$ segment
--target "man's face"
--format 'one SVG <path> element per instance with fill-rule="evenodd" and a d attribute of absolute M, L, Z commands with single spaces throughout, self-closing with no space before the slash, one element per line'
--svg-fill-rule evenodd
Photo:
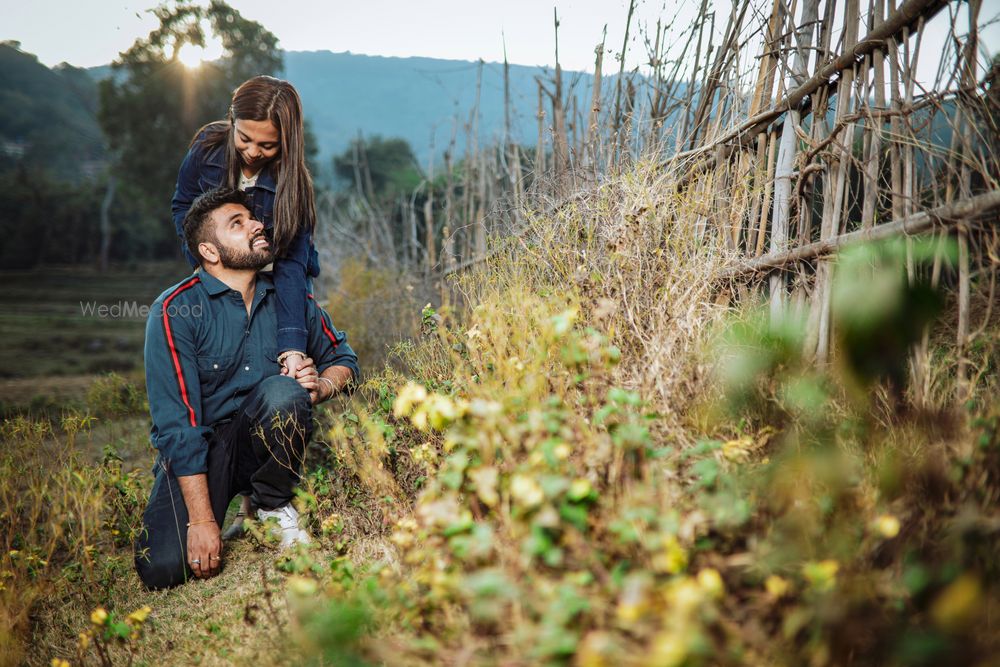
<path fill-rule="evenodd" d="M 221 265 L 225 268 L 240 270 L 259 270 L 273 261 L 273 253 L 265 235 L 262 223 L 253 219 L 247 209 L 239 204 L 225 204 L 210 215 L 215 235 L 216 247 Z"/>

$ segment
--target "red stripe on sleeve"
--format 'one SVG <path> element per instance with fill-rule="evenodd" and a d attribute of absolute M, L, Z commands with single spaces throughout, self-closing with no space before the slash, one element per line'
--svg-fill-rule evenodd
<path fill-rule="evenodd" d="M 162 307 L 164 329 L 167 342 L 172 358 L 182 400 L 188 410 L 190 426 L 197 426 L 196 416 L 190 402 L 179 359 L 172 335 L 168 313 L 168 308 L 171 300 L 176 296 L 200 281 L 199 277 L 193 277 L 192 279 L 181 285 L 177 289 L 164 299 Z"/>
<path fill-rule="evenodd" d="M 324 331 L 326 335 L 330 340 L 332 344 L 335 350 L 339 344 L 331 330 L 328 327 L 323 316 L 323 313 L 321 309 L 320 316 L 321 323 Z M 307 294 L 307 297 L 315 302 L 315 300 L 312 294 Z"/>

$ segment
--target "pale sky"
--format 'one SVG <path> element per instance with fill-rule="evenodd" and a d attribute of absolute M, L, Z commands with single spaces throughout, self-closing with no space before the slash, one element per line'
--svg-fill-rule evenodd
<path fill-rule="evenodd" d="M 558 9 L 560 21 L 560 61 L 565 69 L 593 70 L 595 44 L 599 43 L 605 23 L 608 29 L 607 47 L 617 52 L 621 49 L 628 7 L 628 0 L 559 0 L 555 3 L 536 0 L 325 0 L 229 0 L 229 4 L 246 17 L 258 21 L 278 37 L 281 48 L 288 50 L 325 50 L 387 56 L 422 56 L 447 59 L 502 61 L 504 34 L 510 63 L 547 66 L 554 63 L 553 6 Z M 20 40 L 23 50 L 36 54 L 42 63 L 51 66 L 64 61 L 83 67 L 106 64 L 156 25 L 156 20 L 144 10 L 156 5 L 155 1 L 105 0 L 0 0 L 0 39 Z M 636 23 L 656 22 L 658 15 L 668 21 L 678 11 L 672 7 L 684 4 L 688 22 L 697 10 L 696 3 L 668 3 L 672 8 L 663 11 L 663 0 L 638 0 L 633 26 L 633 41 Z M 613 54 L 605 54 L 606 71 L 618 70 Z M 637 63 L 642 42 L 634 41 L 635 57 L 627 60 L 630 65 Z"/>
<path fill-rule="evenodd" d="M 249 18 L 260 22 L 278 37 L 280 46 L 288 51 L 325 50 L 387 56 L 421 56 L 446 59 L 502 61 L 504 36 L 510 63 L 525 65 L 554 65 L 553 7 L 559 10 L 559 59 L 564 69 L 593 71 L 594 48 L 607 25 L 607 37 L 604 72 L 618 71 L 615 54 L 621 50 L 629 0 L 283 0 L 230 0 L 229 4 Z M 83 67 L 107 64 L 157 24 L 147 11 L 156 0 L 0 0 L 0 40 L 20 40 L 23 50 L 37 55 L 42 63 L 51 66 L 64 61 Z M 668 41 L 679 55 L 683 34 L 697 14 L 700 0 L 638 0 L 626 60 L 628 70 L 648 60 L 641 35 L 652 33 L 657 19 L 675 24 Z M 936 61 L 947 42 L 945 9 L 926 27 L 918 70 L 921 81 L 933 80 Z M 984 63 L 1000 45 L 1000 0 L 984 0 L 981 16 L 981 57 Z M 717 7 L 716 29 L 721 33 L 734 3 L 729 0 L 709 0 L 708 7 Z M 765 18 L 760 11 L 750 13 L 744 37 L 762 24 Z M 754 5 L 770 7 L 770 1 L 755 0 Z M 960 3 L 958 12 L 962 17 L 968 4 Z"/>

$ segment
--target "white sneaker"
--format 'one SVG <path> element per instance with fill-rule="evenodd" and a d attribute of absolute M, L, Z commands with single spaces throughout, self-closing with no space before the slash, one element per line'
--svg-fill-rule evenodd
<path fill-rule="evenodd" d="M 296 544 L 310 544 L 310 538 L 307 532 L 299 527 L 299 515 L 293 504 L 289 503 L 281 507 L 273 510 L 257 509 L 257 517 L 262 524 L 271 518 L 275 518 L 281 531 L 281 541 L 280 545 L 282 549 L 290 547 Z"/>

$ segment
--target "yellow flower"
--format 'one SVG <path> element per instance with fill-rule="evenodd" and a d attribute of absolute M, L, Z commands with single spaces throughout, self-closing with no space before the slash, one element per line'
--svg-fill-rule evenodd
<path fill-rule="evenodd" d="M 752 438 L 745 436 L 741 438 L 725 442 L 722 447 L 722 455 L 726 460 L 734 462 L 744 462 L 748 460 L 750 456 L 750 451 L 754 443 Z"/>
<path fill-rule="evenodd" d="M 511 479 L 510 491 L 513 498 L 526 509 L 530 509 L 539 506 L 544 500 L 544 493 L 541 487 L 533 478 L 523 475 L 516 475 Z"/>
<path fill-rule="evenodd" d="M 318 587 L 316 580 L 300 576 L 294 575 L 288 578 L 287 588 L 290 592 L 300 597 L 308 597 L 316 594 Z"/>
<path fill-rule="evenodd" d="M 391 534 L 390 539 L 391 542 L 401 549 L 405 550 L 412 546 L 415 542 L 415 538 L 413 534 L 407 531 L 403 531 L 397 530 Z"/>
<path fill-rule="evenodd" d="M 341 519 L 339 514 L 334 513 L 324 519 L 321 524 L 321 531 L 324 535 L 328 535 L 341 529 L 342 528 Z"/>
<path fill-rule="evenodd" d="M 712 568 L 708 568 L 700 571 L 697 576 L 697 580 L 703 591 L 713 598 L 717 599 L 721 598 L 724 593 L 724 583 L 718 571 Z"/>
<path fill-rule="evenodd" d="M 152 610 L 149 606 L 145 606 L 134 611 L 128 616 L 128 620 L 140 625 L 145 622 Z"/>
<path fill-rule="evenodd" d="M 414 426 L 421 431 L 426 431 L 428 426 L 427 413 L 425 410 L 418 410 L 412 415 L 411 420 Z"/>
<path fill-rule="evenodd" d="M 888 540 L 894 538 L 899 534 L 900 528 L 900 523 L 898 519 L 891 515 L 881 515 L 874 522 L 875 528 L 880 535 Z"/>
<path fill-rule="evenodd" d="M 97 607 L 92 613 L 90 618 L 92 623 L 96 626 L 102 626 L 107 622 L 108 618 L 108 613 L 101 607 Z"/>
<path fill-rule="evenodd" d="M 946 588 L 936 599 L 931 608 L 931 616 L 936 624 L 947 631 L 958 631 L 965 627 L 980 613 L 983 601 L 980 583 L 976 577 L 970 574 L 963 574 Z"/>
<path fill-rule="evenodd" d="M 684 663 L 688 652 L 685 639 L 680 633 L 673 631 L 667 631 L 657 636 L 653 643 L 652 650 L 646 664 L 658 667 L 676 667 Z"/>
<path fill-rule="evenodd" d="M 571 452 L 571 447 L 566 443 L 560 443 L 554 448 L 553 452 L 556 458 L 560 460 L 566 460 L 569 456 Z"/>
<path fill-rule="evenodd" d="M 86 633 L 80 633 L 78 636 L 78 646 L 81 651 L 87 650 L 90 642 L 90 636 Z"/>
<path fill-rule="evenodd" d="M 469 476 L 475 485 L 477 494 L 484 504 L 490 507 L 496 506 L 499 502 L 499 496 L 497 492 L 498 476 L 498 472 L 496 468 L 492 467 L 479 467 L 469 471 Z"/>
<path fill-rule="evenodd" d="M 393 406 L 393 413 L 396 418 L 407 416 L 412 412 L 413 407 L 420 404 L 427 398 L 427 394 L 426 390 L 423 386 L 411 381 L 406 384 L 399 392 Z"/>
<path fill-rule="evenodd" d="M 607 667 L 612 663 L 611 659 L 614 651 L 614 644 L 609 633 L 598 631 L 592 631 L 585 636 L 578 649 L 575 662 L 578 667 Z"/>
<path fill-rule="evenodd" d="M 631 576 L 625 579 L 620 599 L 616 609 L 616 614 L 619 621 L 627 626 L 631 625 L 640 619 L 649 609 L 648 592 L 649 580 L 641 576 Z"/>
<path fill-rule="evenodd" d="M 568 496 L 571 500 L 578 501 L 588 496 L 592 490 L 592 486 L 590 482 L 587 478 L 579 478 L 574 480 L 571 484 L 568 492 Z"/>
<path fill-rule="evenodd" d="M 803 567 L 803 574 L 815 590 L 822 592 L 829 591 L 833 589 L 836 583 L 836 575 L 839 569 L 839 564 L 834 560 L 826 560 L 819 562 L 812 562 L 806 563 Z"/>
<path fill-rule="evenodd" d="M 670 574 L 677 574 L 684 570 L 687 565 L 688 560 L 687 555 L 674 536 L 668 534 L 663 537 L 662 550 L 653 556 L 652 563 L 653 567 L 658 571 Z"/>
<path fill-rule="evenodd" d="M 675 613 L 682 618 L 690 617 L 702 604 L 705 600 L 705 591 L 691 577 L 684 577 L 672 582 L 667 592 L 667 599 L 671 604 Z"/>
<path fill-rule="evenodd" d="M 769 595 L 775 598 L 781 598 L 789 591 L 789 582 L 781 577 L 776 575 L 770 575 L 765 582 L 765 587 Z"/>
<path fill-rule="evenodd" d="M 460 411 L 458 406 L 448 397 L 437 394 L 431 394 L 427 399 L 423 406 L 427 413 L 428 420 L 431 427 L 439 431 L 443 430 L 452 422 L 460 416 Z"/>
<path fill-rule="evenodd" d="M 51 667 L 70 667 L 70 663 L 66 660 L 57 658 L 53 658 L 50 663 Z"/>

